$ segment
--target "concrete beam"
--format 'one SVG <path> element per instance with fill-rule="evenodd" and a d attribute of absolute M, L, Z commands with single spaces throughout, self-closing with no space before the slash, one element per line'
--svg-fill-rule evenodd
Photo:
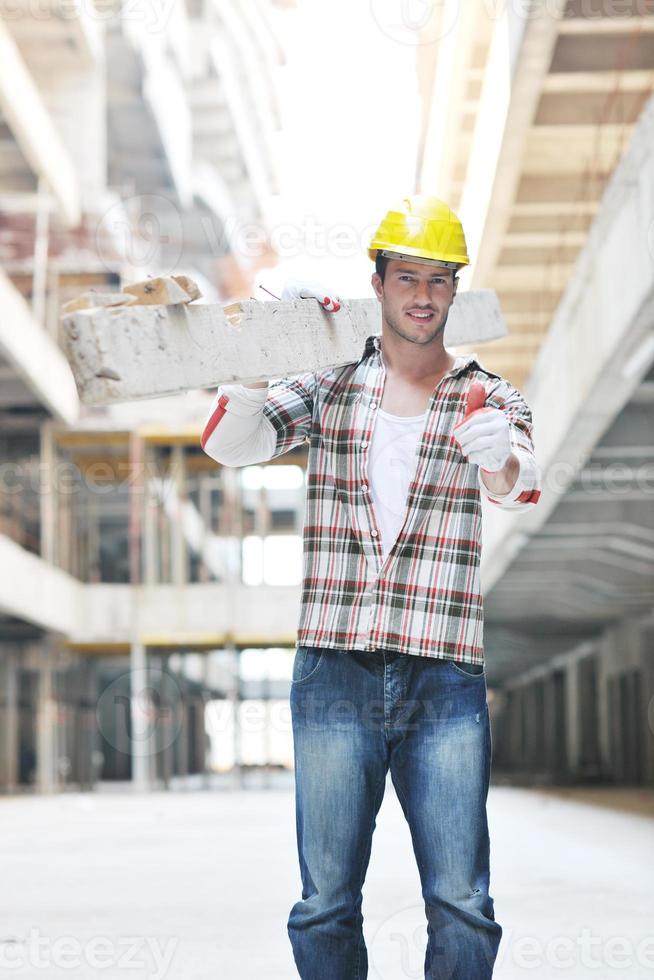
<path fill-rule="evenodd" d="M 25 550 L 4 535 L 0 535 L 0 612 L 33 624 L 45 630 L 68 635 L 75 634 L 82 596 L 82 585 L 64 572 L 49 565 L 39 557 Z"/>
<path fill-rule="evenodd" d="M 132 644 L 135 638 L 147 646 L 162 646 L 217 647 L 232 637 L 237 643 L 273 645 L 277 642 L 293 642 L 299 613 L 300 591 L 298 586 L 254 586 L 209 583 L 205 584 L 188 584 L 181 588 L 171 585 L 143 586 L 136 590 L 128 585 L 82 585 L 80 616 L 70 640 L 76 647 L 82 645 L 98 649 L 116 643 Z M 253 600 L 257 609 L 256 624 L 252 616 Z"/>
<path fill-rule="evenodd" d="M 216 35 L 211 43 L 211 58 L 213 68 L 219 78 L 232 119 L 241 154 L 251 182 L 251 187 L 259 209 L 264 211 L 274 178 L 271 172 L 264 148 L 257 130 L 257 124 L 250 107 L 247 90 L 243 88 L 238 59 L 233 47 L 227 38 Z"/>
<path fill-rule="evenodd" d="M 552 72 L 547 75 L 543 84 L 543 92 L 561 92 L 567 94 L 586 92 L 599 92 L 609 94 L 618 91 L 637 91 L 650 92 L 652 84 L 652 72 L 647 70 L 602 70 L 593 72 Z"/>
<path fill-rule="evenodd" d="M 79 311 L 66 316 L 63 321 L 67 352 L 82 400 L 91 405 L 164 395 L 231 382 L 248 382 L 319 370 L 359 359 L 366 336 L 380 333 L 380 308 L 377 299 L 351 300 L 336 314 L 326 314 L 316 301 L 301 300 L 290 303 L 247 301 L 224 308 L 214 305 L 134 306 Z M 506 335 L 507 331 L 495 293 L 488 290 L 460 292 L 452 306 L 446 330 L 446 342 L 451 346 L 469 343 L 482 343 Z"/>
<path fill-rule="evenodd" d="M 611 16 L 591 18 L 587 17 L 573 17 L 565 18 L 560 22 L 560 35 L 588 36 L 593 35 L 609 35 L 613 34 L 628 35 L 654 34 L 654 17 L 650 16 Z"/>
<path fill-rule="evenodd" d="M 81 215 L 81 205 L 77 176 L 69 155 L 61 140 L 50 115 L 14 41 L 5 23 L 0 18 L 0 108 L 25 158 L 32 170 L 46 181 L 58 205 L 62 219 L 70 226 L 78 225 Z"/>
<path fill-rule="evenodd" d="M 529 302 L 536 307 L 538 302 L 533 293 L 559 292 L 568 284 L 572 263 L 563 264 L 559 262 L 550 266 L 542 264 L 506 265 L 499 266 L 494 273 L 493 278 L 494 285 L 498 292 L 518 293 L 529 294 Z"/>
<path fill-rule="evenodd" d="M 553 247 L 561 248 L 572 247 L 581 247 L 586 239 L 586 233 L 582 231 L 571 231 L 563 230 L 524 232 L 507 232 L 504 238 L 504 247 L 526 249 Z"/>
<path fill-rule="evenodd" d="M 4 272 L 0 268 L 0 307 L 2 314 L 0 321 L 0 355 L 10 364 L 38 401 L 46 407 L 58 421 L 72 424 L 79 418 L 79 401 L 70 369 L 62 352 L 34 318 L 28 305 Z"/>
<path fill-rule="evenodd" d="M 613 169 L 612 165 L 602 172 L 593 168 L 589 171 L 573 174 L 559 174 L 555 172 L 548 174 L 521 174 L 512 210 L 520 205 L 551 204 L 567 209 L 580 203 L 595 205 L 603 193 L 609 176 Z"/>
<path fill-rule="evenodd" d="M 600 172 L 611 172 L 627 144 L 633 127 L 620 124 L 593 124 L 589 125 L 540 125 L 532 127 L 525 140 L 521 163 L 523 174 L 551 176 L 556 175 L 576 175 L 580 182 L 585 171 Z"/>
<path fill-rule="evenodd" d="M 549 70 L 561 20 L 566 4 L 565 0 L 556 0 L 548 5 L 547 15 L 530 18 L 525 25 L 513 77 L 508 84 L 502 84 L 499 94 L 490 72 L 493 63 L 490 57 L 480 108 L 460 211 L 466 228 L 470 226 L 473 232 L 471 244 L 475 258 L 472 279 L 473 287 L 489 285 L 517 192 L 522 170 L 522 161 L 528 133 L 536 111 L 544 80 Z M 498 29 L 508 33 L 509 26 L 498 20 Z M 501 35 L 494 40 L 494 47 L 499 47 L 503 41 Z M 489 136 L 493 148 L 489 158 Z M 506 51 L 499 54 L 506 58 Z"/>
<path fill-rule="evenodd" d="M 565 200 L 558 201 L 552 200 L 537 202 L 515 202 L 512 208 L 512 217 L 541 217 L 554 216 L 560 221 L 564 221 L 570 216 L 580 216 L 593 215 L 597 212 L 598 202 L 586 200 L 579 201 Z"/>
<path fill-rule="evenodd" d="M 468 80 L 468 72 L 475 48 L 479 43 L 480 27 L 484 25 L 478 15 L 476 4 L 470 3 L 461 6 L 451 28 L 439 39 L 432 90 L 429 94 L 429 112 L 424 139 L 424 151 L 420 165 L 420 184 L 426 194 L 438 189 L 440 194 L 446 201 L 450 199 L 454 169 L 460 149 L 461 125 L 461 107 L 464 102 Z M 462 111 L 476 113 L 479 101 L 475 101 Z"/>
<path fill-rule="evenodd" d="M 610 94 L 604 91 L 592 92 L 544 92 L 541 97 L 535 121 L 535 126 L 583 126 L 591 124 L 602 127 L 602 131 L 607 124 L 632 124 L 636 122 L 652 89 L 630 91 L 618 89 Z"/>
<path fill-rule="evenodd" d="M 37 68 L 41 70 L 47 65 L 54 70 L 93 64 L 101 57 L 104 26 L 104 18 L 83 0 L 67 0 L 64 8 L 58 0 L 42 0 L 37 12 L 31 0 L 11 0 L 10 4 L 5 6 L 4 16 L 31 69 Z"/>
<path fill-rule="evenodd" d="M 602 435 L 637 390 L 654 361 L 654 257 L 651 250 L 654 174 L 654 97 L 641 116 L 630 145 L 612 177 L 589 235 L 535 364 L 525 394 L 534 414 L 537 457 L 543 470 L 543 492 L 539 505 L 527 514 L 486 513 L 482 570 L 485 590 L 490 589 L 563 498 Z M 585 494 L 586 501 L 596 497 Z"/>

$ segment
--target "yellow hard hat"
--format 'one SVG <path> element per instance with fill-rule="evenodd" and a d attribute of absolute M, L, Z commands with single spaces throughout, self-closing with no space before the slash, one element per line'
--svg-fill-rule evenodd
<path fill-rule="evenodd" d="M 379 251 L 391 258 L 422 259 L 456 268 L 469 264 L 466 242 L 461 222 L 446 203 L 437 198 L 424 195 L 414 195 L 404 199 L 399 207 L 388 212 L 373 237 L 368 250 L 369 257 L 374 261 Z"/>

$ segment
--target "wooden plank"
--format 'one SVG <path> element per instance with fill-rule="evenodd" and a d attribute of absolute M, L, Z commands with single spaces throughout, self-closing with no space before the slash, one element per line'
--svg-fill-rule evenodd
<path fill-rule="evenodd" d="M 232 382 L 250 382 L 321 370 L 360 359 L 366 337 L 380 332 L 380 307 L 377 299 L 358 299 L 345 303 L 337 314 L 326 314 L 315 300 L 300 300 L 288 303 L 247 301 L 224 308 L 216 305 L 132 306 L 75 311 L 62 318 L 66 351 L 82 402 L 96 405 L 165 395 Z M 496 294 L 491 290 L 476 290 L 459 293 L 450 312 L 444 341 L 450 346 L 486 342 L 508 334 Z"/>

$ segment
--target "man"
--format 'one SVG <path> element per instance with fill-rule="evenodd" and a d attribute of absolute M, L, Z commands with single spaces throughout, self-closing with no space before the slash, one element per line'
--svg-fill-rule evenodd
<path fill-rule="evenodd" d="M 492 752 L 482 642 L 482 602 L 479 577 L 481 538 L 480 496 L 503 508 L 528 509 L 539 499 L 538 472 L 533 453 L 530 412 L 520 393 L 502 378 L 484 369 L 474 354 L 456 357 L 443 346 L 444 326 L 457 289 L 457 270 L 469 261 L 461 223 L 442 201 L 417 195 L 386 216 L 369 247 L 377 268 L 371 280 L 382 309 L 382 335 L 368 337 L 360 361 L 263 386 L 226 385 L 218 392 L 203 435 L 204 451 L 227 466 L 263 462 L 309 439 L 302 603 L 291 690 L 295 764 L 297 835 L 303 897 L 290 910 L 288 931 L 301 980 L 362 980 L 368 975 L 367 953 L 362 932 L 361 891 L 369 861 L 372 836 L 389 769 L 412 836 L 428 921 L 425 977 L 441 980 L 485 980 L 491 976 L 502 932 L 489 893 L 489 841 L 486 806 Z M 293 288 L 285 296 L 316 296 L 327 310 L 339 306 L 330 290 Z"/>

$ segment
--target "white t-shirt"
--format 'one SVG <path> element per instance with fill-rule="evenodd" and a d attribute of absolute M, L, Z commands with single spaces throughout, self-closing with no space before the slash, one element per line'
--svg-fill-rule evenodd
<path fill-rule="evenodd" d="M 381 534 L 382 551 L 385 558 L 393 545 L 404 521 L 408 489 L 415 473 L 417 446 L 425 426 L 426 412 L 418 416 L 406 417 L 392 415 L 378 408 L 372 435 L 368 460 L 368 473 L 371 496 L 377 524 Z"/>

